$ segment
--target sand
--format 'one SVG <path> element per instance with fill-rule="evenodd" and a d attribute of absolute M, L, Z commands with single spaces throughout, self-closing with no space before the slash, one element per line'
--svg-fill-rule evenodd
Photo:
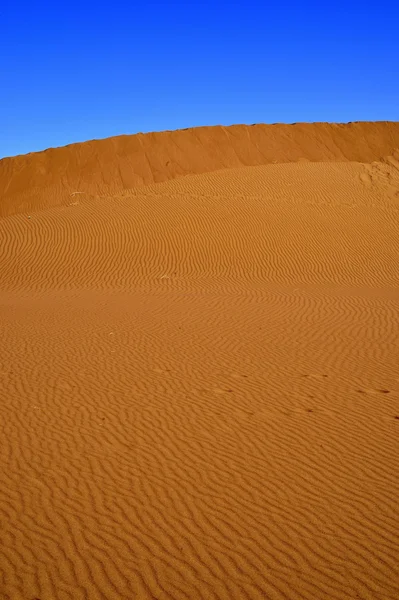
<path fill-rule="evenodd" d="M 216 599 L 396 600 L 399 596 L 399 290 L 399 123 L 356 123 L 348 125 L 310 125 L 209 128 L 101 140 L 0 161 L 0 391 L 1 413 L 0 480 L 0 598 L 5 600 Z"/>

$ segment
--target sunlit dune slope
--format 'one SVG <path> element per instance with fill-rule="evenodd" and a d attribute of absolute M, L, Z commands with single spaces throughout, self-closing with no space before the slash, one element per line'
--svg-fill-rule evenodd
<path fill-rule="evenodd" d="M 399 147 L 399 123 L 383 122 L 372 123 L 358 122 L 346 124 L 317 123 L 313 124 L 239 125 L 228 127 L 203 127 L 185 130 L 123 136 L 81 143 L 27 155 L 0 160 L 0 215 L 14 214 L 52 206 L 67 204 L 75 191 L 93 195 L 113 194 L 139 185 L 165 181 L 188 174 L 209 172 L 219 169 L 306 160 L 313 161 L 348 161 L 371 162 L 392 154 L 393 150 Z"/>
<path fill-rule="evenodd" d="M 397 124 L 355 124 L 346 126 L 331 125 L 217 128 L 106 140 L 3 161 L 0 169 L 12 169 L 0 224 L 0 599 L 11 600 L 265 600 L 397 600 L 399 596 L 399 345 L 399 164 Z"/>
<path fill-rule="evenodd" d="M 399 201 L 394 183 L 399 171 L 388 163 L 371 166 L 354 163 L 297 163 L 235 169 L 188 177 L 137 189 L 124 196 L 95 198 L 76 196 L 68 205 L 34 213 L 29 220 L 24 213 L 2 221 L 3 259 L 1 283 L 6 288 L 63 289 L 84 287 L 129 289 L 139 286 L 163 285 L 186 289 L 198 286 L 256 286 L 266 282 L 283 283 L 327 283 L 394 286 L 399 283 L 399 265 L 397 225 Z"/>

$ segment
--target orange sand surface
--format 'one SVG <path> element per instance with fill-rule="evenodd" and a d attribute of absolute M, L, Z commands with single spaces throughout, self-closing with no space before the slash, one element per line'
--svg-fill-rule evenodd
<path fill-rule="evenodd" d="M 399 600 L 399 122 L 219 127 L 121 137 L 84 143 L 0 161 L 0 600 L 224 599 Z"/>

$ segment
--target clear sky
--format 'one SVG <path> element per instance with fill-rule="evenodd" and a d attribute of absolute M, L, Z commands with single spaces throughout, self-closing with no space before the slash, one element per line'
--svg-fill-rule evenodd
<path fill-rule="evenodd" d="M 92 2 L 88 0 L 57 2 L 3 0 L 0 4 L 0 157 L 9 156 L 85 140 L 121 134 L 216 124 L 318 121 L 399 120 L 399 2 L 336 1 L 331 2 L 265 1 L 213 1 L 209 2 L 133 1 Z"/>

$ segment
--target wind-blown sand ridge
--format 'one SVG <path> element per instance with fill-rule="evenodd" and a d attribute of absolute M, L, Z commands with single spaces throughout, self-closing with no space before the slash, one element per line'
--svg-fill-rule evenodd
<path fill-rule="evenodd" d="M 93 195 L 110 195 L 141 185 L 156 183 L 195 173 L 199 174 L 220 169 L 307 160 L 316 162 L 341 161 L 371 162 L 392 155 L 393 151 L 399 148 L 399 123 L 385 122 L 370 123 L 358 122 L 345 124 L 316 123 L 312 124 L 302 123 L 291 125 L 238 125 L 227 127 L 200 127 L 191 129 L 122 136 L 71 145 L 41 152 L 0 160 L 0 216 L 55 206 L 68 203 L 74 192 L 82 192 Z"/>

